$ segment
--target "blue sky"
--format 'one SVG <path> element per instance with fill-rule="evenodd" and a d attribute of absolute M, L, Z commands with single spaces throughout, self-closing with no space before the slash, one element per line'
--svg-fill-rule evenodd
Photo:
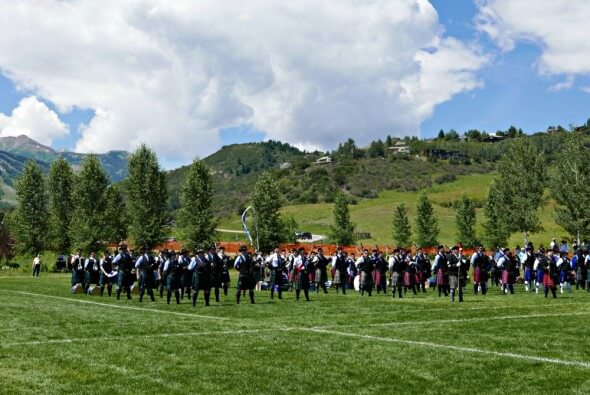
<path fill-rule="evenodd" d="M 304 131 L 305 137 L 298 140 L 299 145 L 314 147 L 316 137 L 323 147 L 334 148 L 338 140 L 330 137 L 332 129 L 346 133 L 346 125 L 352 120 L 351 131 L 357 131 L 356 138 L 361 139 L 366 132 L 361 129 L 367 124 L 372 128 L 379 127 L 384 130 L 372 131 L 372 137 L 385 137 L 391 120 L 400 130 L 413 122 L 385 117 L 373 123 L 343 116 L 341 121 L 330 123 L 331 119 L 336 119 L 344 111 L 367 104 L 358 114 L 368 119 L 374 116 L 375 107 L 383 103 L 370 101 L 378 98 L 379 87 L 354 95 L 343 90 L 344 102 L 322 108 L 323 102 L 313 103 L 303 108 L 294 108 L 287 118 L 281 120 L 280 115 L 300 92 L 296 89 L 303 83 L 308 83 L 313 93 L 314 86 L 327 81 L 326 85 L 317 87 L 316 97 L 323 97 L 334 91 L 333 80 L 325 77 L 324 70 L 318 71 L 319 79 L 296 80 L 286 87 L 296 93 L 284 90 L 273 90 L 271 84 L 277 75 L 266 75 L 266 63 L 255 58 L 261 48 L 270 53 L 275 49 L 274 60 L 279 59 L 286 50 L 281 46 L 274 48 L 272 43 L 264 47 L 253 46 L 253 58 L 246 52 L 236 59 L 230 55 L 214 53 L 217 57 L 214 64 L 221 72 L 211 72 L 211 81 L 227 80 L 227 91 L 244 86 L 250 90 L 263 92 L 260 96 L 240 102 L 241 98 L 225 97 L 222 90 L 220 95 L 213 100 L 206 96 L 214 105 L 207 104 L 206 111 L 202 112 L 198 106 L 203 102 L 208 103 L 200 91 L 193 87 L 199 98 L 176 119 L 174 111 L 164 107 L 181 96 L 178 102 L 191 102 L 191 87 L 186 88 L 182 79 L 177 90 L 171 89 L 171 98 L 163 98 L 161 102 L 142 102 L 143 96 L 108 97 L 108 93 L 116 91 L 130 74 L 122 74 L 124 78 L 117 80 L 117 62 L 101 63 L 109 55 L 96 52 L 96 68 L 99 78 L 112 74 L 115 85 L 98 85 L 95 76 L 88 76 L 90 84 L 84 86 L 88 81 L 80 80 L 81 95 L 75 89 L 61 96 L 62 83 L 70 76 L 58 68 L 54 70 L 59 79 L 51 80 L 51 74 L 42 69 L 45 64 L 58 63 L 63 54 L 56 54 L 54 58 L 39 58 L 36 71 L 27 70 L 18 78 L 13 77 L 20 72 L 20 67 L 29 68 L 31 63 L 6 60 L 0 55 L 0 135 L 2 131 L 2 113 L 6 119 L 25 97 L 35 96 L 40 106 L 45 106 L 67 126 L 69 133 L 59 133 L 59 125 L 53 125 L 53 137 L 47 140 L 54 148 L 72 150 L 78 145 L 88 149 L 94 141 L 102 144 L 97 150 L 120 148 L 112 143 L 121 135 L 129 140 L 121 141 L 121 148 L 125 149 L 128 141 L 143 141 L 143 136 L 134 135 L 128 129 L 148 130 L 152 134 L 144 138 L 162 155 L 165 167 L 172 167 L 186 162 L 195 156 L 204 156 L 223 145 L 261 140 L 269 138 L 292 142 L 302 130 L 302 125 L 317 125 Z M 549 125 L 583 124 L 590 116 L 590 76 L 589 69 L 569 73 L 558 66 L 542 67 L 547 53 L 559 52 L 561 43 L 551 36 L 551 31 L 519 31 L 520 22 L 526 18 L 546 18 L 561 26 L 570 26 L 571 12 L 563 16 L 550 14 L 546 15 L 535 15 L 536 9 L 548 8 L 549 0 L 535 8 L 536 3 L 523 0 L 484 0 L 476 2 L 469 0 L 431 0 L 438 15 L 438 22 L 444 31 L 440 39 L 452 38 L 459 40 L 462 44 L 487 57 L 485 64 L 474 66 L 469 71 L 470 77 L 482 85 L 476 88 L 463 88 L 449 100 L 434 102 L 431 116 L 418 115 L 411 119 L 420 131 L 422 137 L 427 138 L 436 135 L 441 128 L 446 131 L 452 128 L 460 132 L 472 129 L 489 131 L 504 130 L 513 125 L 529 133 L 546 130 Z M 178 150 L 185 150 L 185 145 L 172 146 L 169 139 L 162 139 L 160 131 L 169 127 L 171 131 L 177 128 L 186 128 L 183 141 L 192 136 L 193 130 L 207 129 L 202 141 L 195 137 L 195 153 L 177 154 Z M 483 31 L 481 25 L 477 26 L 476 18 L 487 5 L 499 16 L 492 22 L 499 33 Z M 308 65 L 296 58 L 285 57 L 283 61 L 303 68 L 295 70 L 300 74 L 313 73 L 316 59 L 311 58 Z M 195 39 L 201 48 L 209 44 L 192 31 L 186 38 L 181 35 L 186 33 L 179 28 L 175 39 L 189 41 Z M 261 120 L 259 116 L 252 116 L 249 106 L 266 111 L 278 107 L 280 112 Z M 162 69 L 149 70 L 150 62 L 161 69 L 161 63 L 150 53 L 147 57 L 146 75 L 157 75 Z M 513 21 L 514 15 L 502 14 L 508 3 L 511 7 L 517 3 L 522 16 Z M 0 51 L 18 51 L 17 45 L 23 48 L 24 44 L 15 37 L 15 47 L 6 49 L 0 39 Z M 564 39 L 578 40 L 581 47 L 587 40 L 587 35 L 582 34 L 582 40 L 564 31 Z M 72 14 L 74 18 L 87 12 L 94 16 L 95 10 L 84 10 L 85 4 L 77 4 L 82 9 Z M 94 134 L 82 144 L 83 136 L 81 132 L 87 126 Z M 236 39 L 231 32 L 224 32 L 224 40 L 231 44 Z M 328 51 L 339 44 L 336 36 L 334 46 L 329 40 L 321 50 Z M 93 99 L 92 88 L 105 89 L 97 93 L 97 97 L 105 96 L 103 101 Z M 264 41 L 269 33 L 262 28 L 259 36 L 254 36 L 254 40 L 261 37 Z M 50 41 L 52 32 L 40 32 L 39 41 L 46 37 Z M 74 41 L 65 53 L 87 47 L 77 47 Z M 235 77 L 233 70 L 236 65 L 245 76 Z M 107 22 L 126 19 L 105 15 Z M 271 134 L 260 125 L 279 128 Z M 409 31 L 416 30 L 415 36 L 423 33 L 420 28 L 410 26 Z M 571 7 L 573 3 L 563 2 L 560 9 Z M 349 78 L 355 78 L 356 71 L 351 66 Z M 29 89 L 18 88 L 12 80 L 19 81 L 19 86 L 27 85 Z M 120 101 L 111 108 L 106 108 L 113 99 Z M 110 30 L 116 32 L 125 27 L 114 25 Z M 563 60 L 565 65 L 569 60 L 568 53 L 564 51 Z M 350 86 L 363 86 L 364 81 L 360 78 L 361 83 L 351 82 Z M 522 23 L 523 27 L 542 25 L 537 23 Z M 80 77 L 80 72 L 72 72 L 73 81 Z M 141 60 L 142 53 L 128 50 Z M 100 127 L 109 124 L 102 137 Z M 272 99 L 284 100 L 273 107 Z M 174 41 L 167 51 L 177 50 Z M 555 89 L 556 84 L 563 84 L 566 89 Z M 132 108 L 136 103 L 143 103 L 145 107 Z M 132 121 L 120 122 L 127 114 Z M 329 24 L 332 15 L 323 15 Z M 148 80 L 149 86 L 153 82 L 155 87 L 160 82 Z M 65 83 L 64 92 L 73 87 Z M 377 111 L 388 112 L 387 105 Z M 101 42 L 110 42 L 107 38 L 99 37 Z M 168 81 L 160 81 L 166 90 Z M 13 10 L 8 8 L 0 11 L 6 13 Z M 187 70 L 191 71 L 192 65 L 189 61 Z M 220 119 L 216 123 L 206 118 Z M 32 56 L 26 52 L 22 59 Z M 154 37 L 150 36 L 148 42 L 153 43 Z M 344 43 L 349 45 L 351 39 L 347 38 Z M 562 47 L 576 47 L 565 43 Z M 282 128 L 293 129 L 282 133 Z M 155 29 L 146 29 L 148 35 Z M 200 90 L 203 82 L 197 81 Z M 216 7 L 211 0 L 209 7 Z M 428 31 L 437 29 L 435 24 Z M 394 99 L 390 104 L 399 105 Z M 122 15 L 128 10 L 122 7 Z M 145 123 L 140 122 L 145 114 Z M 267 92 L 270 99 L 265 102 Z M 187 55 L 179 52 L 178 57 Z M 355 100 L 346 104 L 347 99 Z M 133 26 L 135 33 L 139 27 Z M 287 31 L 286 36 L 294 34 Z M 513 43 L 514 47 L 504 44 Z M 33 28 L 39 24 L 32 23 Z M 179 27 L 173 23 L 172 28 Z M 185 93 L 190 96 L 182 98 Z M 90 28 L 88 35 L 93 33 Z M 105 34 L 101 31 L 95 34 Z"/>

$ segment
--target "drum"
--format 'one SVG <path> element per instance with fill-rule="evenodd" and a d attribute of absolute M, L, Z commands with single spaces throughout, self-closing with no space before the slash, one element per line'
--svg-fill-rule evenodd
<path fill-rule="evenodd" d="M 139 295 L 139 289 L 140 288 L 138 283 L 134 283 L 131 287 L 131 294 Z"/>
<path fill-rule="evenodd" d="M 360 291 L 360 275 L 355 276 L 353 283 L 355 291 Z"/>
<path fill-rule="evenodd" d="M 79 283 L 78 283 L 72 287 L 71 292 L 74 294 L 83 294 L 84 292 L 82 285 Z"/>
<path fill-rule="evenodd" d="M 87 293 L 89 295 L 100 295 L 100 287 L 96 285 L 93 285 L 89 287 Z"/>

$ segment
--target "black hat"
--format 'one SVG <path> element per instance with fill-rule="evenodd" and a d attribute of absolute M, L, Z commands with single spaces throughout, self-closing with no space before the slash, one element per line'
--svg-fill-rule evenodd
<path fill-rule="evenodd" d="M 176 251 L 174 250 L 172 250 L 168 253 L 171 255 L 176 255 Z"/>
<path fill-rule="evenodd" d="M 451 249 L 452 251 L 456 251 L 459 250 L 459 247 L 455 245 L 455 247 L 454 245 Z"/>
<path fill-rule="evenodd" d="M 444 246 L 443 245 L 439 245 L 438 248 L 439 249 L 437 250 L 444 249 Z"/>
<path fill-rule="evenodd" d="M 247 246 L 243 245 L 239 247 L 239 251 L 242 252 L 248 251 L 247 250 Z"/>

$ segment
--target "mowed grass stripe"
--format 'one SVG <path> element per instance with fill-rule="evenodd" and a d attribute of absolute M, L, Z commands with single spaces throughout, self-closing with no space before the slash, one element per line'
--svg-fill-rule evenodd
<path fill-rule="evenodd" d="M 305 330 L 317 333 L 333 335 L 363 339 L 367 340 L 385 342 L 437 349 L 441 349 L 455 352 L 468 353 L 485 354 L 500 357 L 511 358 L 539 362 L 579 367 L 583 368 L 590 369 L 590 362 L 582 361 L 573 361 L 530 355 L 519 354 L 510 352 L 504 352 L 475 348 L 421 341 L 377 336 L 371 335 L 347 332 L 342 332 L 334 330 L 317 328 L 305 328 Z"/>

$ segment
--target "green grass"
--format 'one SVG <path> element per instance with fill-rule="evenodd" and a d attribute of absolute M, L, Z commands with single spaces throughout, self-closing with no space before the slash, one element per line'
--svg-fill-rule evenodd
<path fill-rule="evenodd" d="M 590 383 L 590 339 L 586 334 L 590 319 L 590 294 L 580 291 L 550 299 L 518 289 L 515 295 L 503 296 L 494 288 L 486 297 L 467 294 L 465 303 L 451 303 L 430 293 L 393 300 L 384 294 L 361 298 L 355 291 L 345 295 L 311 295 L 312 301 L 296 303 L 291 292 L 281 301 L 270 301 L 266 291 L 256 293 L 257 304 L 235 304 L 233 291 L 219 303 L 205 309 L 201 302 L 195 310 L 185 301 L 180 305 L 167 305 L 158 297 L 155 303 L 121 300 L 70 294 L 68 275 L 45 274 L 36 280 L 28 277 L 0 277 L 0 333 L 3 338 L 0 348 L 0 378 L 3 393 L 390 393 L 504 393 L 516 391 L 523 393 L 587 393 Z"/>
<path fill-rule="evenodd" d="M 372 239 L 360 240 L 364 244 L 394 244 L 391 238 L 392 228 L 392 218 L 394 207 L 401 202 L 405 202 L 412 227 L 414 223 L 415 207 L 419 192 L 402 192 L 389 190 L 382 192 L 374 199 L 362 199 L 355 205 L 349 205 L 351 219 L 356 225 L 357 231 L 369 232 Z M 444 207 L 460 198 L 463 193 L 472 198 L 483 202 L 487 193 L 489 183 L 493 180 L 494 174 L 479 174 L 473 175 L 458 176 L 456 181 L 427 188 L 426 191 L 432 201 L 440 229 L 439 242 L 449 245 L 456 243 L 456 233 L 455 212 L 452 207 Z M 300 229 L 319 234 L 329 234 L 329 226 L 332 221 L 332 204 L 320 203 L 316 204 L 293 205 L 282 208 L 286 215 L 293 215 L 300 225 Z M 553 201 L 548 201 L 546 205 L 539 210 L 539 216 L 543 230 L 536 234 L 530 235 L 529 239 L 536 245 L 543 244 L 547 246 L 553 237 L 559 238 L 567 237 L 567 233 L 555 223 Z M 236 215 L 222 220 L 219 227 L 229 229 L 241 229 L 240 218 Z M 477 223 L 476 230 L 480 236 L 482 232 L 482 224 L 485 219 L 482 209 L 477 209 Z M 523 234 L 513 234 L 509 240 L 509 246 L 523 245 Z"/>

